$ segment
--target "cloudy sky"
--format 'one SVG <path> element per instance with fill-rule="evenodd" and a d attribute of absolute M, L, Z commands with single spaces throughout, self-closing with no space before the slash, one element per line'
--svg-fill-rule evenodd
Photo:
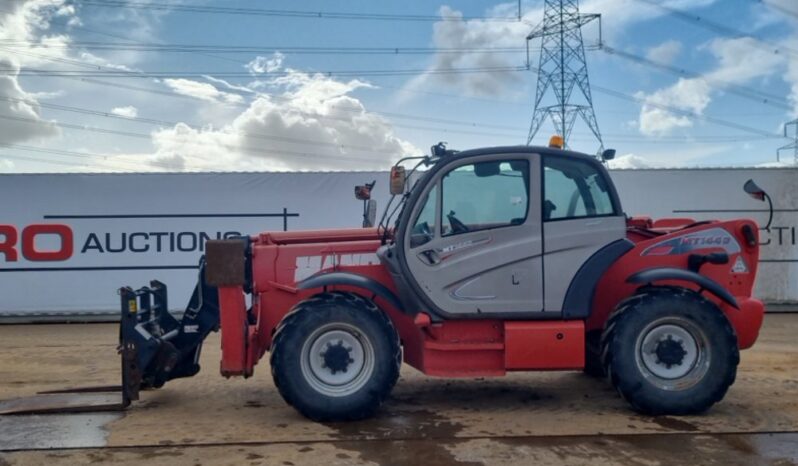
<path fill-rule="evenodd" d="M 526 143 L 536 86 L 539 42 L 530 42 L 532 70 L 526 70 L 525 37 L 542 18 L 543 1 L 524 1 L 519 21 L 516 2 L 462 1 L 439 3 L 426 1 L 378 2 L 155 0 L 3 0 L 0 4 L 0 172 L 318 170 L 365 170 L 386 168 L 401 156 L 423 153 L 440 140 L 457 149 Z M 594 22 L 583 30 L 596 113 L 606 146 L 618 149 L 620 167 L 697 166 L 748 166 L 774 163 L 777 148 L 790 142 L 780 136 L 785 122 L 798 117 L 798 7 L 793 0 L 582 0 L 581 11 L 602 14 L 603 50 L 596 50 L 599 26 Z M 599 146 L 585 125 L 577 122 L 570 146 L 593 154 Z M 533 142 L 544 145 L 553 129 L 547 123 Z"/>

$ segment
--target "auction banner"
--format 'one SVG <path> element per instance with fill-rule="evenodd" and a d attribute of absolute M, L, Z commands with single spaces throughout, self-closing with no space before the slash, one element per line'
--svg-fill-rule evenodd
<path fill-rule="evenodd" d="M 362 225 L 363 204 L 354 198 L 354 186 L 378 180 L 372 195 L 383 207 L 388 196 L 387 173 L 323 173 L 300 173 L 90 174 L 0 175 L 0 196 L 3 200 L 0 218 L 0 316 L 19 315 L 114 314 L 119 312 L 117 291 L 121 286 L 141 287 L 156 279 L 168 285 L 170 310 L 184 310 L 198 277 L 197 267 L 206 240 L 255 234 L 263 231 L 355 227 Z"/>
<path fill-rule="evenodd" d="M 154 278 L 168 285 L 170 310 L 183 311 L 198 277 L 197 267 L 206 240 L 253 234 L 264 231 L 356 227 L 362 224 L 362 203 L 354 198 L 354 186 L 377 180 L 372 196 L 378 201 L 378 218 L 388 199 L 388 173 L 371 172 L 294 173 L 69 174 L 0 174 L 0 316 L 60 316 L 112 315 L 119 312 L 117 290 L 122 286 L 142 287 Z M 701 219 L 744 217 L 753 218 L 763 226 L 767 220 L 767 205 L 747 196 L 741 188 L 747 179 L 752 179 L 772 196 L 776 211 L 770 233 L 762 231 L 762 250 L 756 296 L 767 301 L 798 301 L 798 243 L 795 236 L 798 219 L 798 169 L 712 169 L 624 170 L 612 171 L 626 214 Z"/>

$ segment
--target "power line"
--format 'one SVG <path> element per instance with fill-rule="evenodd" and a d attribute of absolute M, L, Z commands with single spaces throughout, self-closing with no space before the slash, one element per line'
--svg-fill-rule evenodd
<path fill-rule="evenodd" d="M 635 0 L 655 7 L 680 20 L 697 26 L 723 36 L 734 38 L 749 38 L 757 42 L 754 45 L 767 50 L 773 53 L 778 53 L 785 51 L 791 54 L 798 56 L 798 49 L 794 49 L 783 45 L 774 43 L 758 35 L 750 34 L 720 23 L 707 19 L 703 17 L 661 4 L 654 0 Z"/>
<path fill-rule="evenodd" d="M 506 129 L 515 131 L 519 128 L 503 125 L 495 125 L 478 122 L 472 122 L 414 115 L 392 112 L 374 111 L 370 110 L 365 113 L 387 117 L 417 121 L 423 121 L 475 128 Z M 174 91 L 166 91 L 85 78 L 64 78 L 73 79 L 91 84 L 106 86 L 116 88 L 196 101 L 196 97 L 183 94 L 179 94 Z M 324 115 L 306 111 L 296 108 L 292 108 L 296 113 L 324 120 L 345 121 L 350 121 L 350 118 L 331 114 Z M 292 99 L 280 95 L 259 92 L 253 95 L 267 97 L 276 101 L 291 103 Z M 363 108 L 337 105 L 333 105 L 329 107 L 344 112 L 359 114 L 363 112 Z M 249 104 L 241 102 L 220 102 L 220 104 L 240 108 L 249 108 Z M 393 126 L 415 129 L 420 127 L 393 123 Z M 52 104 L 40 103 L 36 104 L 46 108 Z M 478 134 L 469 129 L 469 133 Z"/>
<path fill-rule="evenodd" d="M 597 91 L 619 98 L 645 104 L 656 107 L 665 109 L 692 119 L 697 119 L 767 137 L 774 137 L 774 134 L 761 130 L 732 122 L 687 111 L 675 107 L 650 103 L 641 98 L 609 89 L 594 86 Z M 111 83 L 89 79 L 72 78 L 84 82 L 159 94 L 174 97 L 181 97 L 191 99 L 196 98 L 171 92 L 166 92 L 115 83 Z M 383 113 L 384 115 L 396 118 L 411 118 L 416 120 L 424 118 L 418 116 Z M 464 124 L 469 126 L 482 127 L 491 126 L 470 122 L 459 122 L 455 124 Z M 320 115 L 310 114 L 317 118 L 326 118 L 346 120 L 328 115 Z M 403 126 L 413 129 L 429 130 L 429 127 L 416 127 L 405 125 Z M 290 100 L 280 96 L 271 95 L 272 98 Z M 468 131 L 468 134 L 478 134 L 478 131 Z M 351 111 L 363 112 L 363 109 L 352 109 Z M 539 72 L 536 68 L 529 67 L 533 72 Z M 247 104 L 239 104 L 239 106 L 248 108 Z M 452 123 L 441 119 L 437 119 L 441 122 Z M 396 124 L 393 126 L 402 127 L 403 125 Z M 369 112 L 380 115 L 379 112 Z M 134 74 L 138 72 L 128 72 Z M 296 109 L 300 113 L 304 113 Z"/>
<path fill-rule="evenodd" d="M 640 56 L 619 50 L 609 46 L 604 46 L 604 51 L 609 54 L 615 56 L 655 69 L 668 72 L 676 75 L 699 79 L 713 86 L 733 94 L 768 105 L 788 110 L 793 109 L 787 100 L 780 96 L 764 92 L 753 88 L 735 84 L 720 80 L 709 78 L 700 73 L 683 68 L 675 67 Z"/>
<path fill-rule="evenodd" d="M 768 7 L 798 19 L 798 10 L 792 10 L 781 6 L 774 3 L 770 1 L 760 0 L 755 0 L 767 6 Z"/>
<path fill-rule="evenodd" d="M 780 134 L 772 133 L 759 129 L 718 118 L 704 115 L 688 111 L 672 106 L 648 102 L 643 98 L 600 86 L 592 85 L 593 90 L 620 99 L 648 105 L 670 111 L 694 120 L 706 121 L 711 123 L 770 138 L 782 138 Z M 178 98 L 196 100 L 196 98 L 172 92 L 168 92 L 115 83 L 89 79 L 79 79 L 80 81 L 100 85 L 168 96 Z M 392 126 L 429 131 L 431 130 L 453 132 L 461 132 L 465 134 L 476 134 L 493 135 L 475 130 L 464 131 L 450 130 L 437 128 L 423 127 L 392 123 Z M 318 115 L 297 110 L 298 113 L 311 115 L 315 118 L 348 121 L 350 119 L 329 115 Z M 405 115 L 399 117 L 397 113 L 395 118 L 408 118 L 419 119 L 424 117 Z M 247 104 L 231 104 L 243 108 L 249 108 Z M 465 124 L 482 126 L 475 123 L 461 122 Z M 529 68 L 536 73 L 537 68 Z M 271 96 L 277 98 L 283 98 L 280 96 Z M 379 115 L 377 112 L 368 112 Z"/>
<path fill-rule="evenodd" d="M 365 54 L 388 55 L 413 54 L 455 54 L 478 53 L 521 53 L 527 50 L 523 47 L 406 47 L 402 46 L 390 47 L 322 47 L 300 46 L 243 46 L 221 45 L 174 44 L 132 43 L 93 42 L 71 42 L 64 44 L 53 44 L 46 47 L 55 49 L 82 48 L 88 50 L 134 51 L 145 52 L 178 52 L 237 53 L 273 53 L 277 52 L 295 54 Z M 0 40 L 0 45 L 12 48 L 30 47 L 30 42 L 11 39 Z"/>
<path fill-rule="evenodd" d="M 664 142 L 735 142 L 770 139 L 779 139 L 783 137 L 777 135 L 742 138 L 738 136 L 716 135 L 718 136 L 658 137 L 654 138 L 633 134 L 614 134 L 610 133 L 605 135 L 617 141 L 621 139 L 633 142 L 644 142 L 651 141 L 659 143 Z M 157 126 L 175 126 L 179 124 L 183 124 L 196 130 L 200 125 L 184 122 L 179 122 L 157 119 L 117 115 L 109 112 L 78 107 L 66 106 L 43 102 L 38 104 L 42 108 L 101 117 L 142 124 Z M 273 140 L 282 142 L 332 147 L 349 150 L 360 150 L 373 153 L 373 147 L 353 145 L 345 145 L 312 140 L 241 131 L 237 133 L 249 138 Z M 59 126 L 65 128 L 125 135 L 132 135 L 136 137 L 150 137 L 143 134 L 89 127 L 84 125 L 75 125 L 59 122 Z M 447 128 L 433 127 L 415 127 L 411 128 L 439 132 L 446 132 L 450 131 L 463 134 L 475 134 L 472 130 L 451 130 Z M 488 136 L 514 138 L 516 133 L 478 132 L 476 134 Z M 30 118 L 6 116 L 0 116 L 5 119 L 35 123 L 42 121 Z M 28 100 L 0 96 L 0 100 L 16 103 L 33 103 Z M 519 127 L 514 129 L 519 133 L 524 129 Z M 589 134 L 576 132 L 572 134 Z"/>
<path fill-rule="evenodd" d="M 646 105 L 664 110 L 689 118 L 707 122 L 749 133 L 767 137 L 781 137 L 781 135 L 745 125 L 740 124 L 722 119 L 693 112 L 669 105 L 660 104 L 645 100 L 645 98 L 627 94 L 610 89 L 594 85 L 593 89 L 599 92 L 621 99 L 641 103 Z"/>
<path fill-rule="evenodd" d="M 187 4 L 167 4 L 163 3 L 113 0 L 81 0 L 79 4 L 101 7 L 196 13 L 236 15 L 282 17 L 317 19 L 360 20 L 428 22 L 477 20 L 495 22 L 519 22 L 519 17 L 475 16 L 449 16 L 367 13 L 363 13 L 332 11 L 312 11 L 229 7 L 207 6 Z"/>
<path fill-rule="evenodd" d="M 24 161 L 28 162 L 32 161 L 42 163 L 59 165 L 68 166 L 76 166 L 90 168 L 90 165 L 71 162 L 48 159 L 43 158 L 29 157 L 16 156 L 7 154 L 0 154 L 0 159 L 10 159 Z"/>
<path fill-rule="evenodd" d="M 275 155 L 286 155 L 294 157 L 312 158 L 314 159 L 322 157 L 355 162 L 374 162 L 374 157 L 358 157 L 348 156 L 344 154 L 324 154 L 278 149 L 262 149 L 238 146 L 230 144 L 217 143 L 217 146 L 233 151 L 244 153 L 257 154 L 268 156 Z M 56 127 L 76 130 L 138 138 L 142 139 L 151 140 L 151 134 L 140 133 L 79 125 L 63 123 L 51 123 Z M 16 117 L 5 115 L 0 115 L 0 119 L 23 122 L 34 124 L 40 124 L 40 120 L 22 117 Z M 200 141 L 188 140 L 184 140 L 180 143 L 194 146 L 207 147 L 207 144 Z M 372 150 L 372 155 L 379 151 Z"/>
<path fill-rule="evenodd" d="M 253 73 L 246 71 L 148 71 L 102 70 L 87 71 L 65 70 L 23 69 L 18 70 L 17 69 L 0 69 L 0 75 L 30 76 L 53 77 L 71 76 L 84 77 L 143 78 L 179 78 L 202 77 L 209 75 L 226 78 L 254 78 Z M 432 74 L 437 75 L 449 75 L 483 73 L 514 72 L 528 71 L 526 66 L 497 66 L 493 67 L 476 67 L 441 69 L 394 69 L 306 71 L 310 75 L 317 74 L 329 77 L 358 77 L 381 76 L 407 76 Z M 294 74 L 293 70 L 256 73 L 254 77 L 282 77 Z"/>

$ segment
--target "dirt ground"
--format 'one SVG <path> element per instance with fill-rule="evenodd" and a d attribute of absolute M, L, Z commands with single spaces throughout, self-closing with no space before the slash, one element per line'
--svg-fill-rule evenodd
<path fill-rule="evenodd" d="M 768 314 L 758 345 L 742 354 L 737 380 L 724 400 L 704 415 L 684 417 L 648 417 L 635 414 L 604 381 L 592 379 L 578 373 L 517 373 L 504 378 L 455 380 L 429 378 L 406 366 L 392 396 L 375 419 L 355 423 L 321 424 L 306 420 L 283 402 L 272 383 L 267 359 L 260 362 L 252 379 L 224 379 L 218 374 L 219 334 L 209 337 L 202 356 L 203 370 L 194 378 L 173 381 L 161 390 L 142 393 L 142 400 L 123 413 L 67 414 L 43 416 L 0 416 L 0 466 L 38 464 L 169 464 L 178 465 L 217 464 L 285 465 L 316 464 L 406 464 L 429 465 L 478 464 L 695 464 L 744 465 L 757 464 L 790 465 L 798 463 L 798 314 Z M 119 362 L 115 352 L 116 325 L 105 324 L 76 324 L 68 325 L 0 325 L 0 399 L 29 395 L 41 390 L 118 383 Z"/>

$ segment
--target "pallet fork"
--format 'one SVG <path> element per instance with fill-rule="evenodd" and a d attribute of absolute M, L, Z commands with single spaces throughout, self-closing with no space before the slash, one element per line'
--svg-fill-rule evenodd
<path fill-rule="evenodd" d="M 0 401 L 0 414 L 32 414 L 111 411 L 123 410 L 139 398 L 139 391 L 159 388 L 171 379 L 194 376 L 200 369 L 199 360 L 202 344 L 209 333 L 219 329 L 218 290 L 205 282 L 205 261 L 203 257 L 199 266 L 199 279 L 182 318 L 178 320 L 168 312 L 167 289 L 166 284 L 153 280 L 149 286 L 135 290 L 129 287 L 119 288 L 121 316 L 118 352 L 121 358 L 122 385 L 81 387 L 41 392 L 34 396 Z"/>

